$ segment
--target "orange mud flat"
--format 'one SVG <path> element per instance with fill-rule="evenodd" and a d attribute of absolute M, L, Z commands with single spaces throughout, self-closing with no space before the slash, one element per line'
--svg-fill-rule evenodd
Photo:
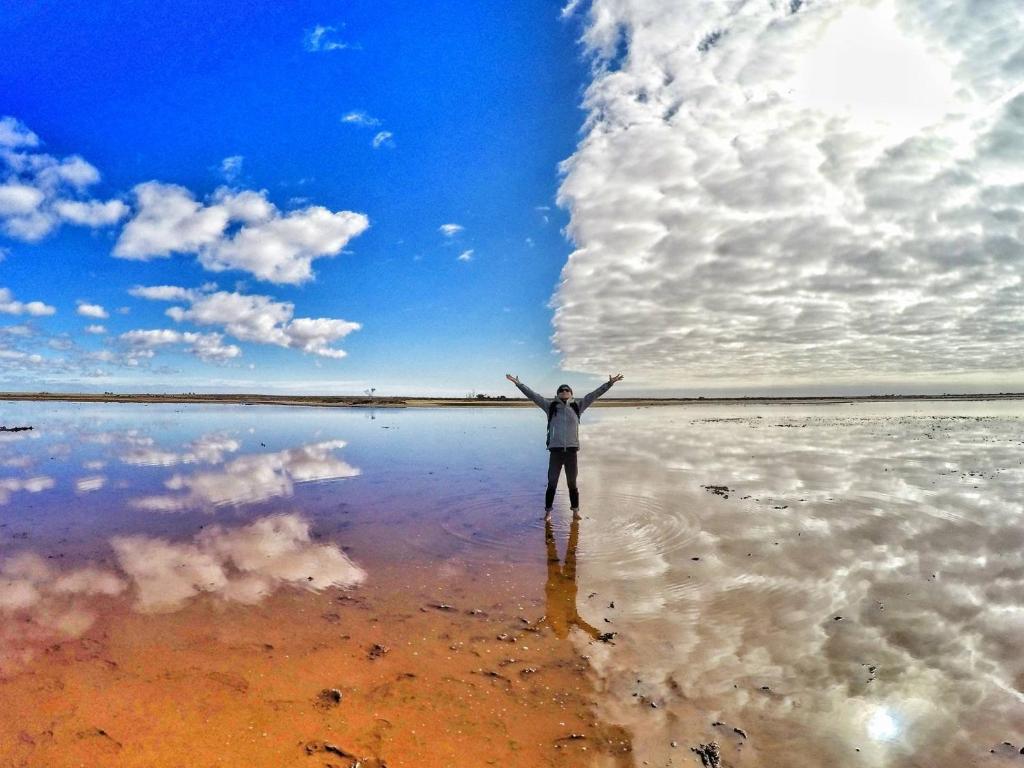
<path fill-rule="evenodd" d="M 471 579 L 441 597 L 427 574 L 384 575 L 358 590 L 313 592 L 283 589 L 255 607 L 202 598 L 174 613 L 141 615 L 125 604 L 80 638 L 49 643 L 21 669 L 0 680 L 0 766 L 7 767 L 274 768 L 481 766 L 631 766 L 630 738 L 622 729 L 596 722 L 587 661 L 570 641 L 558 637 L 540 620 L 545 605 L 522 588 L 525 569 L 535 586 L 538 575 L 526 566 L 492 566 L 488 579 Z"/>

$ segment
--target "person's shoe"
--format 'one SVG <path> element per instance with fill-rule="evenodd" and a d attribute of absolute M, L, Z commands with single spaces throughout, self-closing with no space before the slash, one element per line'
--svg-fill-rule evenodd
<path fill-rule="evenodd" d="M 573 517 L 579 519 L 581 516 L 578 507 L 572 507 L 571 510 Z"/>

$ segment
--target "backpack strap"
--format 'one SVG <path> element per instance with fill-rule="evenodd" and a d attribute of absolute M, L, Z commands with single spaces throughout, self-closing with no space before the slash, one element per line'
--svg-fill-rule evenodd
<path fill-rule="evenodd" d="M 548 411 L 548 423 L 553 419 L 557 409 L 558 401 L 554 399 L 549 406 Z M 578 419 L 581 419 L 580 407 L 577 401 L 573 400 L 568 405 L 576 414 Z"/>

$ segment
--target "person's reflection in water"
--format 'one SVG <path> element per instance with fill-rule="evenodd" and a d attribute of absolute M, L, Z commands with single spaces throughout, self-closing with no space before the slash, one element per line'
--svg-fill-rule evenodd
<path fill-rule="evenodd" d="M 582 618 L 577 611 L 576 554 L 579 535 L 579 517 L 574 515 L 572 520 L 564 564 L 560 562 L 552 524 L 550 517 L 545 518 L 545 539 L 547 554 L 547 579 L 545 587 L 546 605 L 546 614 L 535 624 L 539 626 L 547 626 L 560 638 L 566 638 L 574 626 L 584 631 L 594 639 L 602 639 L 601 633 Z"/>

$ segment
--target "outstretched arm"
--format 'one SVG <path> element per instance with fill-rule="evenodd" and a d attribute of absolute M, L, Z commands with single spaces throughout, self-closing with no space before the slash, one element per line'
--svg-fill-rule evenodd
<path fill-rule="evenodd" d="M 524 384 L 515 376 L 511 374 L 506 374 L 506 378 L 517 386 L 523 394 L 546 412 L 550 406 L 551 400 L 543 397 Z"/>
<path fill-rule="evenodd" d="M 614 383 L 622 379 L 622 374 L 618 374 L 613 376 L 609 375 L 609 380 L 601 385 L 592 392 L 584 396 L 579 402 L 581 413 L 593 403 L 597 399 L 608 391 Z"/>

